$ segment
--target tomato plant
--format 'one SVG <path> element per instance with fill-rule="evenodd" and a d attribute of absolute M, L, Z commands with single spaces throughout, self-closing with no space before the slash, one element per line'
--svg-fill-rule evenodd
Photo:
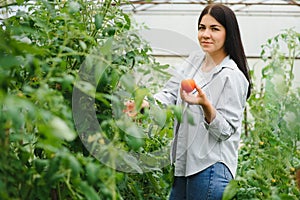
<path fill-rule="evenodd" d="M 292 29 L 289 29 L 268 40 L 266 44 L 262 46 L 262 60 L 267 64 L 262 68 L 260 84 L 254 86 L 253 93 L 248 102 L 249 115 L 247 120 L 248 136 L 244 135 L 242 139 L 244 143 L 240 150 L 238 174 L 236 180 L 232 181 L 229 185 L 224 199 L 299 199 L 300 191 L 297 187 L 296 180 L 296 171 L 300 166 L 300 151 L 299 147 L 300 133 L 299 120 L 300 114 L 299 105 L 300 91 L 299 87 L 293 85 L 295 61 L 296 57 L 300 55 L 299 42 L 300 44 L 300 35 Z"/>
<path fill-rule="evenodd" d="M 155 118 L 152 111 L 139 116 L 136 121 L 127 119 L 132 135 L 128 135 L 121 123 L 124 118 L 118 111 L 122 109 L 122 98 L 132 98 L 139 102 L 147 95 L 151 99 L 150 92 L 155 90 L 159 85 L 144 86 L 148 79 L 144 78 L 143 82 L 130 80 L 131 74 L 159 74 L 164 77 L 161 71 L 162 66 L 149 55 L 151 48 L 137 33 L 140 27 L 135 26 L 130 16 L 118 8 L 120 2 L 75 0 L 71 1 L 16 1 L 24 8 L 1 22 L 0 27 L 0 106 L 0 147 L 1 151 L 0 164 L 0 199 L 135 199 L 139 197 L 144 199 L 163 198 L 169 186 L 168 178 L 171 170 L 167 167 L 154 169 L 156 160 L 149 162 L 146 156 L 156 158 L 152 151 L 166 145 L 171 137 L 171 120 L 169 111 L 162 111 L 157 107 L 157 114 L 162 113 L 165 118 Z M 148 173 L 143 173 L 146 168 L 140 169 L 140 161 L 131 156 L 121 157 L 118 152 L 139 152 L 148 162 Z M 127 173 L 111 166 L 121 163 L 124 168 L 136 173 Z M 144 128 L 147 132 L 140 141 L 138 128 Z M 99 147 L 95 152 L 88 148 L 87 143 Z M 9 13 L 12 5 L 1 3 L 1 8 L 5 7 Z M 96 153 L 107 156 L 105 161 L 96 158 Z M 101 130 L 94 130 L 93 125 L 98 122 Z M 78 126 L 74 121 L 87 126 Z M 75 110 L 73 105 L 81 105 Z M 120 151 L 110 147 L 119 147 Z M 93 111 L 89 111 L 91 104 Z M 88 123 L 94 120 L 94 124 Z M 160 177 L 166 177 L 162 181 Z"/>

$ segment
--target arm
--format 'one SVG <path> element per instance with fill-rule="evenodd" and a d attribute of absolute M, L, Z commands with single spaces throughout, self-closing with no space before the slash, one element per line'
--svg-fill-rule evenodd
<path fill-rule="evenodd" d="M 168 105 L 172 104 L 176 104 L 179 93 L 180 84 L 182 79 L 186 78 L 191 76 L 200 65 L 202 61 L 204 56 L 203 52 L 199 51 L 195 51 L 191 53 L 187 59 L 185 59 L 178 69 L 174 70 L 172 74 L 172 76 L 168 81 L 164 87 L 162 91 L 154 95 L 154 98 L 159 101 L 163 104 Z"/>
<path fill-rule="evenodd" d="M 169 105 L 174 104 L 176 103 L 178 94 L 179 86 L 179 82 L 180 78 L 178 76 L 179 73 L 177 72 L 174 76 L 169 79 L 162 90 L 154 95 L 154 99 L 160 102 L 165 105 Z M 135 117 L 138 113 L 138 112 L 135 108 L 135 103 L 132 99 L 124 103 L 125 109 L 122 111 L 125 112 L 128 116 L 132 117 Z M 149 102 L 148 101 L 144 99 L 142 103 L 141 108 L 149 108 L 150 106 Z"/>
<path fill-rule="evenodd" d="M 196 85 L 196 89 L 198 93 L 197 96 L 194 96 L 190 94 L 187 94 L 184 90 L 180 89 L 181 98 L 188 103 L 192 104 L 196 104 L 201 105 L 203 110 L 205 119 L 208 124 L 214 120 L 216 116 L 216 111 L 212 104 L 211 103 L 207 98 L 205 94 L 202 90 L 198 85 Z"/>
<path fill-rule="evenodd" d="M 177 100 L 178 92 L 180 85 L 179 80 L 180 80 L 177 76 L 173 76 L 173 77 L 169 79 L 162 90 L 154 95 L 154 98 L 160 102 L 165 105 L 168 105 L 175 104 Z"/>
<path fill-rule="evenodd" d="M 214 106 L 212 104 L 207 98 L 204 92 L 198 87 L 196 87 L 198 94 L 195 96 L 191 94 L 187 94 L 183 91 L 181 92 L 181 96 L 183 100 L 191 104 L 197 104 L 201 105 L 205 119 L 204 123 L 206 128 L 210 134 L 214 136 L 218 140 L 226 140 L 240 128 L 241 126 L 242 117 L 246 101 L 246 88 L 248 87 L 248 83 L 244 79 L 238 76 L 232 77 L 228 76 L 224 78 L 224 83 L 223 88 Z"/>

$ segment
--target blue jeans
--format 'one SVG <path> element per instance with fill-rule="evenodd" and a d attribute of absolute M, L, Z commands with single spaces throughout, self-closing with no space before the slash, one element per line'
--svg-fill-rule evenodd
<path fill-rule="evenodd" d="M 222 163 L 218 162 L 204 170 L 194 175 L 186 177 L 174 177 L 174 181 L 171 192 L 169 200 L 221 200 L 225 188 L 229 182 L 233 177 L 231 173 L 227 167 Z"/>

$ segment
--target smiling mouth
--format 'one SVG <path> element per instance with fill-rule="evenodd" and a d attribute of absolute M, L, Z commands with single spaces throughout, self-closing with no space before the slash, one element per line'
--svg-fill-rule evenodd
<path fill-rule="evenodd" d="M 209 45 L 213 43 L 209 42 L 201 42 L 201 44 L 205 45 Z"/>

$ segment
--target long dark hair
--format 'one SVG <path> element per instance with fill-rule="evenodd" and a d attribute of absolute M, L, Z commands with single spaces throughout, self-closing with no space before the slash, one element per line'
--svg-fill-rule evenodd
<path fill-rule="evenodd" d="M 243 45 L 241 39 L 239 27 L 236 17 L 233 11 L 228 7 L 224 5 L 220 4 L 211 4 L 207 6 L 206 6 L 202 12 L 201 13 L 198 20 L 198 28 L 199 26 L 203 16 L 207 14 L 211 15 L 214 18 L 223 26 L 224 26 L 226 31 L 225 50 L 232 60 L 234 60 L 238 67 L 242 72 L 245 76 L 249 83 L 249 84 L 247 96 L 248 99 L 251 93 L 251 80 L 249 72 L 249 69 L 244 50 Z"/>

